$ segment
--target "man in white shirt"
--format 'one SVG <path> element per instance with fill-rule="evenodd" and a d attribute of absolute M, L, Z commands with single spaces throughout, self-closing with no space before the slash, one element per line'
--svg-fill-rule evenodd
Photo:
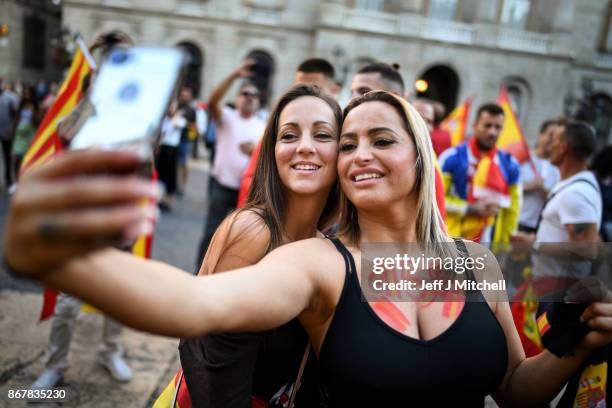
<path fill-rule="evenodd" d="M 252 152 L 263 134 L 265 127 L 265 122 L 256 115 L 260 105 L 258 88 L 250 82 L 246 82 L 241 85 L 235 102 L 236 110 L 221 105 L 221 101 L 235 80 L 252 76 L 251 69 L 255 61 L 249 60 L 236 69 L 214 89 L 209 102 L 209 112 L 216 126 L 216 147 L 209 189 L 209 206 L 204 233 L 200 246 L 199 255 L 203 256 L 206 251 L 214 233 L 225 217 L 236 208 L 241 178 L 248 164 Z"/>
<path fill-rule="evenodd" d="M 588 169 L 588 160 L 596 148 L 596 137 L 592 126 L 582 122 L 573 121 L 559 126 L 553 133 L 550 154 L 550 162 L 559 168 L 561 181 L 552 188 L 544 205 L 536 234 L 522 235 L 525 241 L 534 242 L 534 249 L 538 252 L 533 258 L 534 276 L 579 279 L 590 275 L 590 261 L 596 254 L 596 245 L 576 246 L 580 243 L 596 243 L 600 240 L 598 233 L 602 216 L 602 199 L 596 178 Z M 568 262 L 569 248 L 572 254 L 586 260 Z"/>
<path fill-rule="evenodd" d="M 550 150 L 552 140 L 552 136 L 558 125 L 556 120 L 548 120 L 542 123 L 536 145 L 531 155 L 531 160 L 522 164 L 520 170 L 521 179 L 523 183 L 523 201 L 519 221 L 519 231 L 530 233 L 535 233 L 541 211 L 547 196 L 551 189 L 556 185 L 560 178 L 559 170 L 549 162 Z"/>

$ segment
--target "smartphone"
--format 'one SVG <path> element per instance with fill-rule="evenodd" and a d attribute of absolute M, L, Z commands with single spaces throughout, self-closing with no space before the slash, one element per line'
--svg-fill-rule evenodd
<path fill-rule="evenodd" d="M 70 149 L 83 149 L 93 147 L 105 149 L 133 149 L 146 161 L 152 158 L 161 122 L 185 72 L 187 57 L 180 49 L 166 48 L 117 48 L 111 51 L 101 67 L 94 81 L 87 100 L 88 112 L 84 124 L 70 142 Z"/>

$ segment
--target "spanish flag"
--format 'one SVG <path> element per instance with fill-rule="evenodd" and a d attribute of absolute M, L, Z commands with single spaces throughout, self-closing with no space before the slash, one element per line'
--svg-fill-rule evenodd
<path fill-rule="evenodd" d="M 498 97 L 497 102 L 502 108 L 504 112 L 504 126 L 497 142 L 497 147 L 502 150 L 506 151 L 513 155 L 520 164 L 530 160 L 530 155 L 529 150 L 519 123 L 513 110 L 509 99 L 507 89 L 503 86 Z"/>
<path fill-rule="evenodd" d="M 441 128 L 447 130 L 451 136 L 451 147 L 456 146 L 464 142 L 471 107 L 473 99 L 471 95 L 466 101 L 459 105 L 444 119 L 440 125 Z"/>

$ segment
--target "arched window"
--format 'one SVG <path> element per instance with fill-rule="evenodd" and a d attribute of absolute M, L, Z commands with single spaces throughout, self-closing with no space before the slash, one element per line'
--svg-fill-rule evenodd
<path fill-rule="evenodd" d="M 598 138 L 602 145 L 608 143 L 611 127 L 612 129 L 612 98 L 608 95 L 604 93 L 597 93 L 591 97 L 595 112 L 595 119 L 592 123 L 596 130 Z"/>
<path fill-rule="evenodd" d="M 503 3 L 501 11 L 500 20 L 501 24 L 514 28 L 524 30 L 527 26 L 531 5 L 531 0 L 503 0 Z"/>
<path fill-rule="evenodd" d="M 248 54 L 247 59 L 254 59 L 256 62 L 252 69 L 254 74 L 251 79 L 260 91 L 261 99 L 261 106 L 267 106 L 271 95 L 271 89 L 272 79 L 275 71 L 274 62 L 271 56 L 267 52 L 259 50 L 254 50 Z"/>
<path fill-rule="evenodd" d="M 599 92 L 589 96 L 582 101 L 574 117 L 578 120 L 584 121 L 591 124 L 595 129 L 597 135 L 598 141 L 601 145 L 605 145 L 608 141 L 609 136 L 612 125 L 612 99 L 607 93 Z"/>
<path fill-rule="evenodd" d="M 45 39 L 46 25 L 45 20 L 36 15 L 32 15 L 24 17 L 23 22 L 23 52 L 23 64 L 24 68 L 40 69 L 44 69 L 45 65 L 45 52 L 47 48 L 45 44 Z"/>
<path fill-rule="evenodd" d="M 437 65 L 431 67 L 424 71 L 422 75 L 418 79 L 420 80 L 423 87 L 418 90 L 418 96 L 423 97 L 441 102 L 445 106 L 446 112 L 451 112 L 455 107 L 460 84 L 459 78 L 454 69 L 445 65 Z"/>
<path fill-rule="evenodd" d="M 609 1 L 604 19 L 600 36 L 599 47 L 599 52 L 612 52 L 612 1 Z"/>
<path fill-rule="evenodd" d="M 184 82 L 184 85 L 191 87 L 194 92 L 194 96 L 198 98 L 202 84 L 201 84 L 203 61 L 203 54 L 198 46 L 190 42 L 182 42 L 176 45 L 188 54 L 187 70 Z"/>
<path fill-rule="evenodd" d="M 511 106 L 520 123 L 527 117 L 526 116 L 530 99 L 530 90 L 529 86 L 525 80 L 521 78 L 516 78 L 506 78 L 503 82 L 503 86 L 506 87 Z"/>

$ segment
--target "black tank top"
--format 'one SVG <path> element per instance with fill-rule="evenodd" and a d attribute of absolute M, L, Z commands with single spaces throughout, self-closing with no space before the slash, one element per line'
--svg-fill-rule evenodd
<path fill-rule="evenodd" d="M 379 318 L 368 303 L 362 300 L 362 294 L 352 255 L 339 240 L 332 238 L 334 244 L 343 256 L 346 266 L 345 283 L 333 318 L 320 350 L 320 367 L 324 381 L 329 388 L 331 407 L 410 407 L 439 406 L 484 407 L 484 397 L 494 391 L 501 382 L 506 372 L 508 352 L 504 333 L 492 311 L 479 292 L 466 294 L 467 299 L 461 313 L 448 329 L 431 340 L 415 339 L 397 332 Z M 461 242 L 457 244 L 461 251 L 466 246 Z M 480 296 L 479 303 L 469 296 Z"/>

